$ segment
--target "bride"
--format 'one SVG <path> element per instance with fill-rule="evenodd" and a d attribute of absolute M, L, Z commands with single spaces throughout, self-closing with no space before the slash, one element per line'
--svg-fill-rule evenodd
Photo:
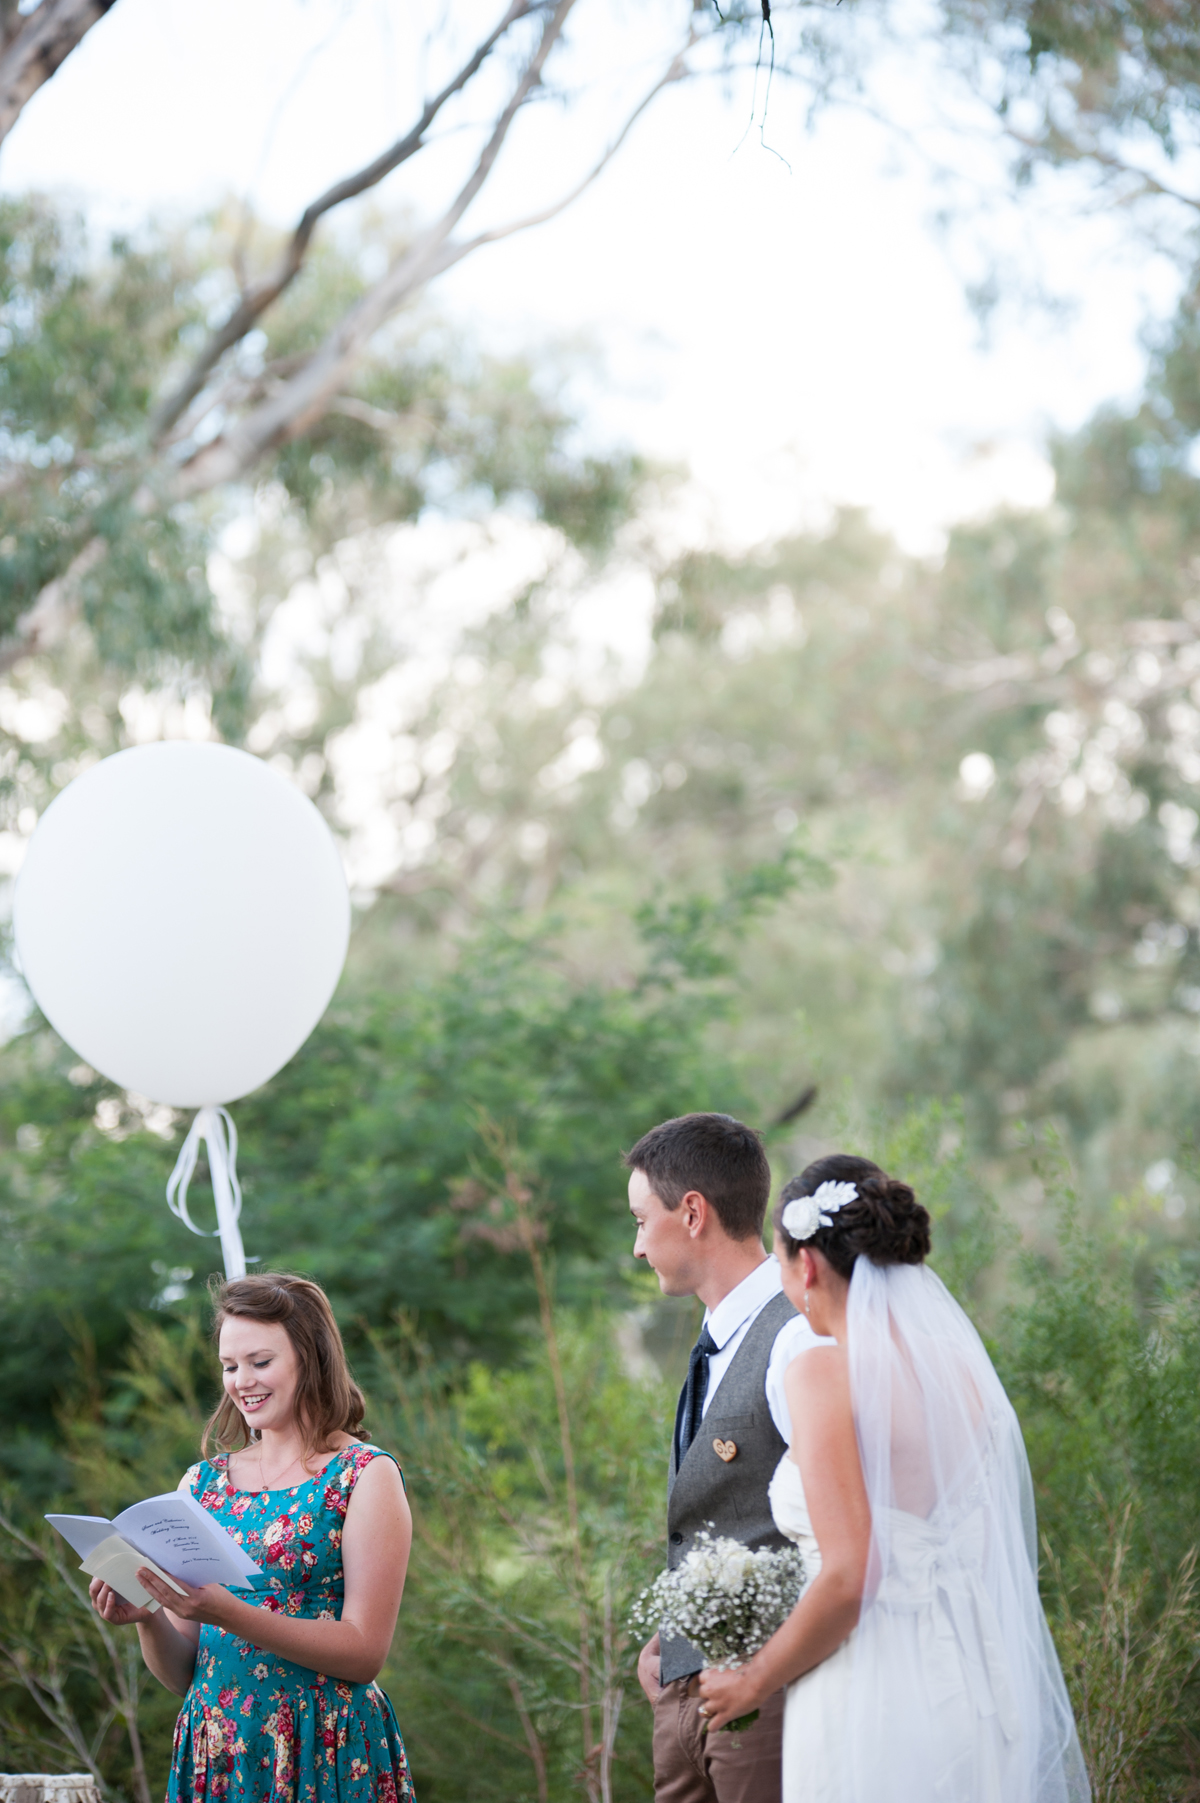
<path fill-rule="evenodd" d="M 798 1356 L 786 1374 L 793 1440 L 771 1483 L 775 1523 L 802 1549 L 807 1583 L 794 1611 L 762 1650 L 738 1670 L 702 1672 L 699 1684 L 710 1731 L 752 1711 L 782 1685 L 788 1685 L 783 1746 L 783 1803 L 1086 1803 L 1090 1793 L 1066 1689 L 1038 1597 L 1036 1532 L 1030 1474 L 1017 1419 L 974 1327 L 924 1260 L 930 1248 L 930 1220 L 910 1189 L 863 1158 L 835 1155 L 814 1163 L 783 1189 L 775 1225 L 785 1290 L 827 1342 Z"/>

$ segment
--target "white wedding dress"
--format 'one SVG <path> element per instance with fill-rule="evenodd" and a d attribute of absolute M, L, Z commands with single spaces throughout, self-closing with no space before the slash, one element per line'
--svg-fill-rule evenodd
<path fill-rule="evenodd" d="M 972 1554 L 983 1549 L 966 1547 L 967 1559 L 956 1571 L 953 1590 L 942 1583 L 942 1539 L 929 1522 L 893 1510 L 892 1535 L 893 1565 L 888 1577 L 890 1637 L 876 1648 L 873 1678 L 888 1691 L 903 1673 L 906 1687 L 920 1670 L 933 1706 L 925 1725 L 940 1741 L 943 1783 L 930 1803 L 1006 1803 L 1016 1793 L 1008 1780 L 1010 1751 L 1021 1735 L 1004 1667 L 1001 1639 Z M 849 1803 L 858 1795 L 847 1761 L 851 1685 L 868 1681 L 866 1672 L 857 1673 L 853 1632 L 839 1649 L 788 1688 L 784 1722 L 782 1803 Z M 768 1492 L 776 1525 L 802 1550 L 806 1589 L 821 1569 L 821 1554 L 812 1530 L 799 1469 L 788 1453 L 777 1467 Z M 962 1610 L 971 1612 L 971 1631 L 960 1639 L 959 1628 Z M 976 1628 L 987 1662 L 971 1657 Z M 982 1516 L 976 1516 L 966 1535 L 982 1534 Z M 888 1758 L 904 1759 L 904 1747 L 893 1742 Z"/>
<path fill-rule="evenodd" d="M 783 1738 L 782 1803 L 1087 1803 L 1090 1791 L 1066 1690 L 1038 1596 L 1036 1531 L 1027 1459 L 1015 1415 L 976 1331 L 933 1272 L 925 1267 L 876 1267 L 860 1256 L 851 1282 L 847 1331 L 851 1397 L 872 1527 L 860 1623 L 837 1650 L 787 1688 Z M 822 1568 L 800 1471 L 789 1452 L 779 1463 L 768 1491 L 775 1523 L 804 1555 L 806 1591 Z"/>
<path fill-rule="evenodd" d="M 782 1803 L 842 1803 L 841 1757 L 845 1728 L 846 1702 L 853 1666 L 852 1635 L 837 1651 L 787 1688 L 782 1749 Z M 812 1529 L 799 1468 L 789 1453 L 780 1460 L 768 1489 L 772 1513 L 778 1529 L 797 1545 L 803 1557 L 805 1590 L 821 1569 L 821 1554 Z"/>

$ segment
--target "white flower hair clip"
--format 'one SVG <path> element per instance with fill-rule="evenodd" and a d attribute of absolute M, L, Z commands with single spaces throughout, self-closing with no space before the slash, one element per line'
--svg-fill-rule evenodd
<path fill-rule="evenodd" d="M 832 1216 L 859 1196 L 857 1186 L 849 1182 L 825 1181 L 811 1195 L 794 1199 L 787 1204 L 781 1216 L 781 1225 L 792 1240 L 802 1242 L 811 1238 L 821 1226 L 832 1226 Z"/>

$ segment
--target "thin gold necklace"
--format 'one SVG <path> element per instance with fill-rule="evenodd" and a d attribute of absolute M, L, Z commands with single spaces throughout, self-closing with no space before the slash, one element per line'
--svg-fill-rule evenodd
<path fill-rule="evenodd" d="M 226 1478 L 226 1494 L 231 1497 L 235 1496 L 239 1493 L 232 1483 L 227 1459 Z M 277 1479 L 292 1468 L 300 1459 L 300 1455 L 295 1455 L 281 1470 L 277 1475 Z M 277 1480 L 274 1484 L 260 1483 L 259 1489 L 262 1494 L 266 1494 L 269 1490 L 281 1488 Z M 260 1443 L 259 1473 L 261 1478 L 263 1474 Z M 307 1472 L 307 1465 L 303 1467 Z"/>
<path fill-rule="evenodd" d="M 299 1461 L 307 1476 L 307 1465 L 299 1454 L 294 1456 L 277 1474 L 274 1482 L 269 1484 L 264 1481 L 260 1487 L 264 1492 L 283 1487 L 279 1480 Z M 263 1463 L 260 1451 L 259 1467 L 260 1477 L 264 1476 Z"/>

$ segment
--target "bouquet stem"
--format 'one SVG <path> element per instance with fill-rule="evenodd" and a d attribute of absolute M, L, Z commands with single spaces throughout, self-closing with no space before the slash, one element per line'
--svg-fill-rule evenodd
<path fill-rule="evenodd" d="M 750 1728 L 759 1718 L 760 1713 L 759 1709 L 754 1710 L 723 1725 L 719 1732 L 737 1732 Z M 701 1732 L 707 1734 L 709 1723 L 705 1721 Z"/>

